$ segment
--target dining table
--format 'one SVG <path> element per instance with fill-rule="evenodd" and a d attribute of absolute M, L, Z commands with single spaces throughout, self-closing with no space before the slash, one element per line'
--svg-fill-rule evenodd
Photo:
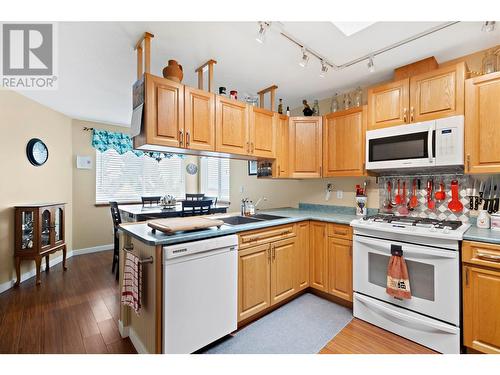
<path fill-rule="evenodd" d="M 118 206 L 121 216 L 122 222 L 137 222 L 160 218 L 178 217 L 182 216 L 182 202 L 177 202 L 176 206 L 168 207 L 164 207 L 160 205 L 126 204 Z M 229 203 L 218 203 L 211 206 L 210 213 L 226 213 L 229 207 Z"/>

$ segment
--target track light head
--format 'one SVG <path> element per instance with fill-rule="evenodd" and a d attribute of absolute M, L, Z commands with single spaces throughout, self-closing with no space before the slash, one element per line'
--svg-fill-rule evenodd
<path fill-rule="evenodd" d="M 481 30 L 484 32 L 492 32 L 495 30 L 496 22 L 497 21 L 485 21 L 482 26 Z"/>
<path fill-rule="evenodd" d="M 302 51 L 302 56 L 300 61 L 299 64 L 302 68 L 304 68 L 306 67 L 309 60 L 309 54 L 308 54 L 306 49 L 304 48 L 302 48 L 301 53 Z"/>
<path fill-rule="evenodd" d="M 327 73 L 329 68 L 327 64 L 322 60 L 321 61 L 321 66 L 320 77 L 323 78 L 325 77 Z"/>
<path fill-rule="evenodd" d="M 371 73 L 375 72 L 375 67 L 373 59 L 373 57 L 370 57 L 367 65 L 368 69 L 369 72 Z"/>
<path fill-rule="evenodd" d="M 270 23 L 264 22 L 259 22 L 259 31 L 257 36 L 256 37 L 256 41 L 262 44 L 265 43 L 266 38 L 266 34 L 267 30 L 270 26 Z"/>

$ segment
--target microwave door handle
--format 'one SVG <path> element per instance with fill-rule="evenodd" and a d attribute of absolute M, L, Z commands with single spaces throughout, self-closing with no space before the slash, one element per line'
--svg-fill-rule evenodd
<path fill-rule="evenodd" d="M 427 143 L 429 159 L 429 163 L 433 163 L 434 156 L 433 153 L 433 133 L 435 129 L 435 128 L 434 124 L 433 124 L 429 126 Z"/>

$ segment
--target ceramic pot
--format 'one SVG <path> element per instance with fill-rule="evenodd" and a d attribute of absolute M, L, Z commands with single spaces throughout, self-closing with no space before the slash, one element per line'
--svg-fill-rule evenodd
<path fill-rule="evenodd" d="M 163 76 L 168 79 L 179 83 L 182 81 L 183 77 L 183 70 L 182 65 L 178 64 L 179 63 L 175 60 L 169 60 L 167 65 L 163 70 Z"/>

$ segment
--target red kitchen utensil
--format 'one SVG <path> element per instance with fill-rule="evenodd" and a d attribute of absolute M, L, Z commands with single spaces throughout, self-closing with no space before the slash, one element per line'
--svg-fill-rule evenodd
<path fill-rule="evenodd" d="M 387 185 L 388 197 L 387 209 L 390 210 L 392 210 L 393 206 L 392 205 L 392 190 L 391 181 L 388 181 Z"/>
<path fill-rule="evenodd" d="M 412 194 L 412 196 L 410 200 L 410 208 L 414 208 L 417 207 L 418 203 L 417 194 L 417 184 L 416 179 L 413 179 Z"/>
<path fill-rule="evenodd" d="M 402 200 L 402 204 L 398 210 L 398 212 L 402 215 L 407 215 L 409 214 L 409 210 L 406 204 L 406 181 L 403 181 L 403 189 Z"/>
<path fill-rule="evenodd" d="M 397 205 L 401 205 L 403 202 L 403 198 L 401 194 L 400 185 L 400 181 L 398 178 L 397 185 L 397 194 L 395 198 L 395 202 Z"/>
<path fill-rule="evenodd" d="M 440 190 L 435 193 L 435 199 L 441 201 L 441 200 L 445 200 L 446 196 L 446 194 L 444 190 L 445 188 L 444 182 L 441 182 L 440 185 Z"/>
<path fill-rule="evenodd" d="M 430 210 L 434 210 L 435 208 L 435 203 L 433 200 L 433 179 L 432 181 L 431 179 L 427 181 L 427 205 Z"/>
<path fill-rule="evenodd" d="M 457 180 L 453 180 L 451 183 L 451 192 L 452 198 L 448 205 L 448 208 L 453 212 L 461 212 L 463 209 L 463 204 L 460 202 L 458 188 L 459 188 Z"/>

